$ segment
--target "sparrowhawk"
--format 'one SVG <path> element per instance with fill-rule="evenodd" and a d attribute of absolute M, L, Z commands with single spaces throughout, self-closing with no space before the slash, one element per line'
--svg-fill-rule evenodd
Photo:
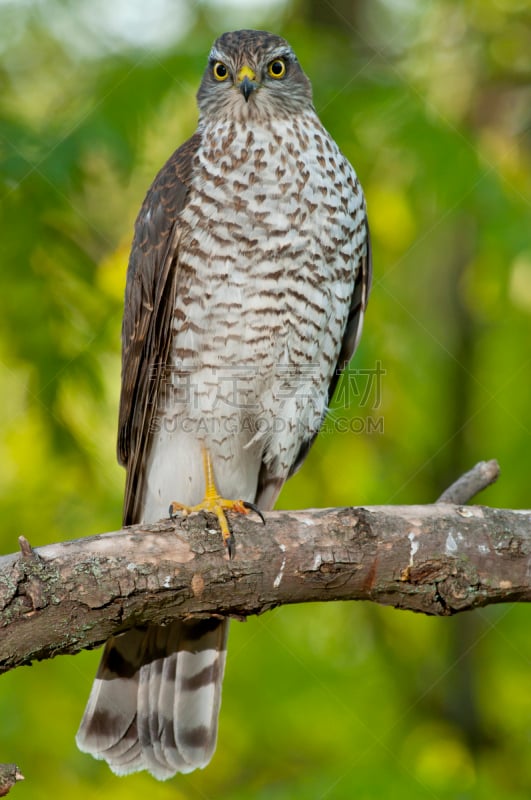
<path fill-rule="evenodd" d="M 224 509 L 272 508 L 285 481 L 302 463 L 320 427 L 339 376 L 358 344 L 370 283 L 370 246 L 364 198 L 356 173 L 320 121 L 312 104 L 311 85 L 287 41 L 264 31 L 243 30 L 223 34 L 214 42 L 198 93 L 199 119 L 197 132 L 173 154 L 152 183 L 137 218 L 127 277 L 122 337 L 122 379 L 118 444 L 119 460 L 127 469 L 123 524 L 158 521 L 171 508 L 197 507 L 216 511 L 227 544 L 231 545 Z M 214 619 L 176 620 L 165 626 L 150 625 L 121 633 L 108 640 L 76 740 L 81 749 L 107 761 L 118 775 L 145 769 L 161 780 L 206 765 L 214 753 L 229 621 Z"/>

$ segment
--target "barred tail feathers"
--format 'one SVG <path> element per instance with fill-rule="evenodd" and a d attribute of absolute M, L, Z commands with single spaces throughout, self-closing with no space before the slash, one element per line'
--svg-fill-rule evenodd
<path fill-rule="evenodd" d="M 114 637 L 107 642 L 76 739 L 79 749 L 105 761 L 116 774 L 123 775 L 145 769 L 161 781 L 179 772 L 187 772 L 206 766 L 215 750 L 229 620 L 208 619 L 185 621 L 177 620 L 166 626 L 150 625 L 144 628 L 136 628 Z"/>

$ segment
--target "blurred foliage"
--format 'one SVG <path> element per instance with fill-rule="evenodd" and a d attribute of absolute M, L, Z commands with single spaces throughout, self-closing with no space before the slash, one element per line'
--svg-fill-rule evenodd
<path fill-rule="evenodd" d="M 358 171 L 367 195 L 374 247 L 375 277 L 362 345 L 337 397 L 328 423 L 301 472 L 287 484 L 279 506 L 431 502 L 459 473 L 480 459 L 498 457 L 503 478 L 485 494 L 484 502 L 512 508 L 529 506 L 531 250 L 529 219 L 531 191 L 529 134 L 530 94 L 529 6 L 520 0 L 301 1 L 253 4 L 162 0 L 152 3 L 54 0 L 0 3 L 1 296 L 0 335 L 0 494 L 3 553 L 12 551 L 21 532 L 35 545 L 119 528 L 123 476 L 113 457 L 119 383 L 119 335 L 126 264 L 134 217 L 153 175 L 168 156 L 196 127 L 195 94 L 211 40 L 224 29 L 265 26 L 288 37 L 313 82 L 316 109 Z M 529 611 L 524 607 L 496 607 L 444 621 L 359 603 L 284 608 L 232 628 L 217 755 L 206 771 L 159 784 L 145 774 L 118 780 L 104 765 L 78 753 L 73 742 L 99 656 L 93 652 L 61 658 L 2 676 L 0 688 L 0 761 L 17 761 L 27 780 L 14 790 L 20 799 L 65 796 L 112 798 L 290 798 L 525 799 L 531 790 L 531 720 Z"/>

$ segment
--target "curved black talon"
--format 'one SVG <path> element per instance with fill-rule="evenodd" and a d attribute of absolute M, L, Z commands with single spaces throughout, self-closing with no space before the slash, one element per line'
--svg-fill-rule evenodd
<path fill-rule="evenodd" d="M 267 523 L 263 514 L 256 504 L 247 501 L 243 501 L 243 503 L 244 507 L 254 512 L 259 516 L 261 520 L 264 525 Z"/>
<path fill-rule="evenodd" d="M 223 540 L 227 550 L 230 561 L 234 558 L 236 550 L 236 544 L 234 536 L 231 531 L 229 538 Z"/>
<path fill-rule="evenodd" d="M 170 520 L 173 520 L 175 517 L 175 513 L 173 509 L 173 502 L 169 507 L 169 516 Z"/>

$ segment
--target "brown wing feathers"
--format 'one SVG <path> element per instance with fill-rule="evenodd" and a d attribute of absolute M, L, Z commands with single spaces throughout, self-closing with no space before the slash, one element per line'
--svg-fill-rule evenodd
<path fill-rule="evenodd" d="M 164 374 L 171 337 L 171 318 L 173 311 L 176 280 L 178 271 L 179 214 L 185 204 L 193 166 L 193 158 L 201 139 L 197 133 L 176 151 L 159 173 L 147 194 L 135 225 L 135 232 L 128 270 L 122 338 L 122 384 L 119 416 L 118 459 L 127 469 L 123 522 L 127 525 L 140 521 L 144 461 L 153 415 L 156 410 L 161 378 Z"/>

